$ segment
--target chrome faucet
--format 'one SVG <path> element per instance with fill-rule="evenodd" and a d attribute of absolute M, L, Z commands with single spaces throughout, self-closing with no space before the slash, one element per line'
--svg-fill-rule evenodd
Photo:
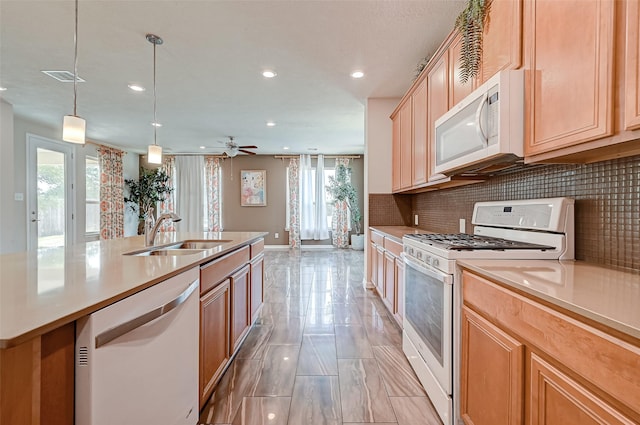
<path fill-rule="evenodd" d="M 177 222 L 181 220 L 181 217 L 174 213 L 165 213 L 159 216 L 155 222 L 152 213 L 152 208 L 150 208 L 147 214 L 144 227 L 145 233 L 145 246 L 150 246 L 154 245 L 155 236 L 158 232 L 160 226 L 164 220 L 170 220 L 173 222 Z"/>

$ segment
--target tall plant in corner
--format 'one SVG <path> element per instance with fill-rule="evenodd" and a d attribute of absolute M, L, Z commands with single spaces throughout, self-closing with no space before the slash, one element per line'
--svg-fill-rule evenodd
<path fill-rule="evenodd" d="M 344 165 L 340 164 L 335 167 L 335 176 L 329 176 L 329 184 L 326 188 L 327 192 L 332 196 L 335 201 L 346 201 L 351 215 L 351 220 L 356 234 L 359 235 L 361 230 L 361 220 L 362 218 L 358 203 L 358 196 L 355 187 L 351 184 L 350 177 L 350 169 Z"/>
<path fill-rule="evenodd" d="M 464 83 L 477 76 L 479 72 L 482 56 L 484 27 L 489 12 L 490 6 L 492 0 L 468 0 L 466 8 L 460 14 L 456 19 L 455 26 L 462 38 L 460 64 L 460 81 Z"/>

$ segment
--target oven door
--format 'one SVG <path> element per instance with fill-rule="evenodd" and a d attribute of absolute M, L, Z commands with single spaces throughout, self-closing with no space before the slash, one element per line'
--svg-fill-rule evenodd
<path fill-rule="evenodd" d="M 452 355 L 453 285 L 453 275 L 447 274 L 425 264 L 408 257 L 403 254 L 405 266 L 405 315 L 404 320 L 405 332 L 425 362 L 428 368 L 444 391 L 450 396 L 452 392 Z"/>

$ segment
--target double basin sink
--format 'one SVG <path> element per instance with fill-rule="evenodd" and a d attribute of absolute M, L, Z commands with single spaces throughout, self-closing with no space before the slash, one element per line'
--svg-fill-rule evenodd
<path fill-rule="evenodd" d="M 226 243 L 231 242 L 231 240 L 185 240 L 174 244 L 162 246 L 154 246 L 143 250 L 126 253 L 123 255 L 144 256 L 167 256 L 190 255 L 197 254 L 209 249 L 215 248 Z"/>

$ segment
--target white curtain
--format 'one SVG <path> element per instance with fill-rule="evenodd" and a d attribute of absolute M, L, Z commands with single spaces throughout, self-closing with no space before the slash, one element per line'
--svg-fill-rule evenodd
<path fill-rule="evenodd" d="M 318 155 L 316 168 L 315 189 L 315 200 L 314 223 L 314 233 L 313 240 L 324 240 L 329 239 L 327 220 L 326 190 L 324 183 L 324 155 Z"/>
<path fill-rule="evenodd" d="M 318 161 L 315 172 L 311 166 L 311 158 L 309 154 L 300 156 L 300 231 L 302 240 L 327 240 L 329 236 L 326 220 L 327 215 L 326 210 L 326 206 L 324 182 L 324 159 L 322 155 L 318 155 Z"/>
<path fill-rule="evenodd" d="M 176 205 L 175 212 L 183 219 L 177 225 L 179 231 L 200 232 L 204 232 L 204 198 L 203 194 L 205 193 L 204 172 L 205 165 L 203 156 L 176 156 Z"/>
<path fill-rule="evenodd" d="M 314 238 L 314 226 L 315 220 L 314 216 L 313 181 L 313 171 L 311 167 L 311 159 L 309 154 L 304 154 L 300 156 L 300 225 L 301 240 L 309 240 Z"/>

